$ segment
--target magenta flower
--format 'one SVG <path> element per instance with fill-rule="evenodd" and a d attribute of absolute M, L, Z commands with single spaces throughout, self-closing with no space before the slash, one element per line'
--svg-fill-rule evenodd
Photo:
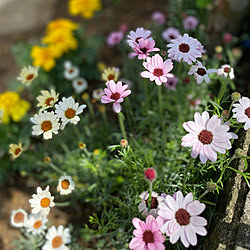
<path fill-rule="evenodd" d="M 151 41 L 153 39 L 149 36 L 151 36 L 151 31 L 147 30 L 144 30 L 144 28 L 137 28 L 135 32 L 134 31 L 130 31 L 129 35 L 128 36 L 129 39 L 127 41 L 129 45 L 133 48 L 135 45 L 139 43 L 139 39 L 143 38 L 143 39 Z"/>
<path fill-rule="evenodd" d="M 162 57 L 158 54 L 157 54 L 152 57 L 153 58 L 148 57 L 147 60 L 147 62 L 144 62 L 143 65 L 148 71 L 145 71 L 141 72 L 141 76 L 145 78 L 149 78 L 151 82 L 152 81 L 156 81 L 154 82 L 158 85 L 162 85 L 160 84 L 165 83 L 169 80 L 167 79 L 174 76 L 173 75 L 169 73 L 172 69 L 173 68 L 173 64 L 171 60 L 170 59 L 163 61 Z"/>
<path fill-rule="evenodd" d="M 178 84 L 178 79 L 174 74 L 173 77 L 168 78 L 168 81 L 165 83 L 164 84 L 167 89 L 171 90 L 175 90 L 176 88 L 177 82 Z"/>
<path fill-rule="evenodd" d="M 187 16 L 183 21 L 183 25 L 186 31 L 187 30 L 194 30 L 197 26 L 199 22 L 197 18 L 193 16 Z"/>
<path fill-rule="evenodd" d="M 166 46 L 171 48 L 168 51 L 168 56 L 172 59 L 180 62 L 182 60 L 186 62 L 190 65 L 194 62 L 195 62 L 197 58 L 202 56 L 202 53 L 203 47 L 198 40 L 191 37 L 187 34 L 182 35 L 184 36 L 180 36 L 176 39 L 170 41 L 172 42 Z"/>
<path fill-rule="evenodd" d="M 223 37 L 224 42 L 227 43 L 231 42 L 233 38 L 233 37 L 231 33 L 225 33 Z"/>
<path fill-rule="evenodd" d="M 164 250 L 166 246 L 162 245 L 165 240 L 165 238 L 162 234 L 160 230 L 164 222 L 162 218 L 158 216 L 156 219 L 151 215 L 148 215 L 146 219 L 146 223 L 137 218 L 133 218 L 132 222 L 135 228 L 136 228 L 133 232 L 134 238 L 130 241 L 129 246 L 130 249 L 139 250 L 148 250 L 146 249 L 155 250 Z"/>
<path fill-rule="evenodd" d="M 175 198 L 169 195 L 167 195 L 163 202 L 159 203 L 159 209 L 158 214 L 166 220 L 164 224 L 161 228 L 161 232 L 170 237 L 170 243 L 174 244 L 180 239 L 182 243 L 185 247 L 189 247 L 190 244 L 194 246 L 197 244 L 197 238 L 196 234 L 204 236 L 207 234 L 205 227 L 203 227 L 207 225 L 207 220 L 199 215 L 203 212 L 205 208 L 205 204 L 201 203 L 197 200 L 193 201 L 193 193 L 188 193 L 184 198 L 181 191 L 178 191 Z"/>
<path fill-rule="evenodd" d="M 152 20 L 156 22 L 156 23 L 160 25 L 164 23 L 166 20 L 165 16 L 162 12 L 158 11 L 154 11 L 156 12 L 153 12 L 152 16 Z"/>
<path fill-rule="evenodd" d="M 208 159 L 214 162 L 217 160 L 217 152 L 225 154 L 225 149 L 230 149 L 231 147 L 230 139 L 238 139 L 237 135 L 231 132 L 227 132 L 230 128 L 227 122 L 222 125 L 222 120 L 217 117 L 219 116 L 214 115 L 209 119 L 209 114 L 206 110 L 201 116 L 197 111 L 194 115 L 194 122 L 190 121 L 183 123 L 184 129 L 190 133 L 186 135 L 182 138 L 182 146 L 187 147 L 192 147 L 191 157 L 195 158 L 200 154 L 200 159 L 202 163 L 206 163 Z"/>
<path fill-rule="evenodd" d="M 107 44 L 111 47 L 112 47 L 120 43 L 123 37 L 123 32 L 119 31 L 113 31 L 115 32 L 111 32 L 108 36 L 106 40 Z"/>
<path fill-rule="evenodd" d="M 159 51 L 161 50 L 158 48 L 154 48 L 155 44 L 155 41 L 153 40 L 144 40 L 142 37 L 140 40 L 139 38 L 139 43 L 134 46 L 133 49 L 136 52 L 132 53 L 132 56 L 138 56 L 138 58 L 139 60 L 144 59 L 146 59 L 149 55 L 150 52 Z"/>
<path fill-rule="evenodd" d="M 180 34 L 179 30 L 173 27 L 170 27 L 166 29 L 162 32 L 162 37 L 168 42 L 169 42 L 174 39 L 175 39 L 180 36 Z"/>
<path fill-rule="evenodd" d="M 107 87 L 109 88 L 105 88 L 104 91 L 105 94 L 102 96 L 101 101 L 103 103 L 112 103 L 113 101 L 113 108 L 114 112 L 118 113 L 121 111 L 121 107 L 120 102 L 121 104 L 124 100 L 123 98 L 131 94 L 131 90 L 127 90 L 128 85 L 122 85 L 122 82 L 120 81 L 117 82 L 117 84 L 112 80 L 107 82 Z"/>

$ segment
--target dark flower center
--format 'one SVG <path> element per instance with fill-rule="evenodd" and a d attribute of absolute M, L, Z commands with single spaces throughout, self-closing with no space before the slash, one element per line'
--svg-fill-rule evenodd
<path fill-rule="evenodd" d="M 186 84 L 190 83 L 190 78 L 189 77 L 185 77 L 183 80 L 185 84 L 186 82 Z"/>
<path fill-rule="evenodd" d="M 225 67 L 224 70 L 225 74 L 226 73 L 230 72 L 230 67 Z"/>
<path fill-rule="evenodd" d="M 120 98 L 120 94 L 118 93 L 112 93 L 111 97 L 110 98 L 114 100 L 118 100 Z"/>
<path fill-rule="evenodd" d="M 163 75 L 163 70 L 160 68 L 155 68 L 153 72 L 153 75 L 159 77 Z"/>
<path fill-rule="evenodd" d="M 245 110 L 245 114 L 249 117 L 247 118 L 250 118 L 250 107 L 249 107 Z"/>
<path fill-rule="evenodd" d="M 46 132 L 52 129 L 52 125 L 51 121 L 47 120 L 49 121 L 43 121 L 41 125 L 41 129 L 45 132 Z"/>
<path fill-rule="evenodd" d="M 170 39 L 174 39 L 177 38 L 173 35 L 170 35 L 169 37 Z"/>
<path fill-rule="evenodd" d="M 144 47 L 139 50 L 145 54 L 147 53 L 147 48 Z"/>
<path fill-rule="evenodd" d="M 202 76 L 204 76 L 206 74 L 206 70 L 202 68 L 198 68 L 197 73 L 198 74 Z"/>
<path fill-rule="evenodd" d="M 77 81 L 78 86 L 79 85 L 82 85 L 84 83 L 81 81 Z"/>
<path fill-rule="evenodd" d="M 190 216 L 188 212 L 184 209 L 180 208 L 182 209 L 180 209 L 175 213 L 175 217 L 177 221 L 181 226 L 188 225 L 190 222 Z"/>
<path fill-rule="evenodd" d="M 189 45 L 184 43 L 183 43 L 179 45 L 179 51 L 184 52 L 182 53 L 187 53 L 190 49 Z"/>
<path fill-rule="evenodd" d="M 19 149 L 18 147 L 14 152 L 15 155 L 18 155 L 21 151 L 20 147 Z"/>
<path fill-rule="evenodd" d="M 154 243 L 154 233 L 153 235 L 152 231 L 148 231 L 148 230 L 144 232 L 143 235 L 143 241 L 146 243 Z"/>
<path fill-rule="evenodd" d="M 151 197 L 151 209 L 156 209 L 158 205 L 158 201 L 156 197 Z M 145 200 L 146 206 L 147 208 L 148 206 L 148 200 L 149 199 Z"/>
<path fill-rule="evenodd" d="M 76 112 L 74 109 L 70 108 L 68 108 L 65 112 L 65 116 L 69 119 L 71 119 L 75 116 Z"/>
<path fill-rule="evenodd" d="M 73 73 L 74 71 L 74 69 L 69 69 L 68 71 L 69 73 Z"/>
<path fill-rule="evenodd" d="M 213 136 L 213 135 L 210 131 L 206 130 L 203 130 L 199 133 L 198 138 L 201 142 L 201 143 L 206 144 L 210 144 L 212 142 Z"/>
<path fill-rule="evenodd" d="M 30 80 L 33 79 L 34 75 L 35 74 L 29 74 L 26 78 L 26 80 Z"/>
<path fill-rule="evenodd" d="M 54 101 L 54 98 L 52 97 L 48 98 L 47 98 L 45 102 L 46 105 L 49 106 L 51 105 L 51 101 Z"/>
<path fill-rule="evenodd" d="M 115 77 L 114 74 L 109 74 L 107 78 L 109 79 L 107 80 L 114 80 Z"/>
<path fill-rule="evenodd" d="M 137 37 L 135 40 L 136 43 L 139 43 L 139 40 L 143 37 Z"/>

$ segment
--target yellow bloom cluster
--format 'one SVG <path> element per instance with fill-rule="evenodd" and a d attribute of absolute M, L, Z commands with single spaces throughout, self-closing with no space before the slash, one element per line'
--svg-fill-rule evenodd
<path fill-rule="evenodd" d="M 102 8 L 100 0 L 70 0 L 69 3 L 69 10 L 70 14 L 75 15 L 73 16 L 81 14 L 84 18 L 88 19 L 93 17 L 95 11 L 97 11 L 101 9 Z"/>
<path fill-rule="evenodd" d="M 63 54 L 68 52 L 68 51 L 77 49 L 78 44 L 77 40 L 74 36 L 74 31 L 78 28 L 77 24 L 67 19 L 61 19 L 63 18 L 52 21 L 48 25 L 46 31 L 46 36 L 42 38 L 42 42 L 46 46 L 34 46 L 31 51 L 31 56 L 33 59 L 33 65 L 42 67 L 46 71 L 50 71 L 56 64 L 56 59 L 61 57 Z"/>
<path fill-rule="evenodd" d="M 16 122 L 19 122 L 25 115 L 29 109 L 30 107 L 30 103 L 20 98 L 19 94 L 15 92 L 10 92 L 8 91 L 1 94 L 0 95 L 0 109 L 3 110 L 3 115 L 2 122 L 5 123 L 5 124 L 10 122 L 10 118 L 11 119 Z"/>

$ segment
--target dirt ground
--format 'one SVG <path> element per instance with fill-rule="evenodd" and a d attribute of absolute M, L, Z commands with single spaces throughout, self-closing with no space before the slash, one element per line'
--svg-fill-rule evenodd
<path fill-rule="evenodd" d="M 159 0 L 155 1 L 149 0 L 121 0 L 119 4 L 114 4 L 115 1 L 109 0 L 103 10 L 94 18 L 87 21 L 80 18 L 71 18 L 76 21 L 84 23 L 87 28 L 87 34 L 101 33 L 107 35 L 110 31 L 119 29 L 120 24 L 127 24 L 130 30 L 143 26 L 150 20 L 152 12 L 156 10 L 162 10 L 167 3 L 167 0 Z M 0 250 L 8 250 L 13 249 L 12 242 L 17 239 L 20 234 L 20 230 L 10 227 L 10 218 L 11 210 L 20 208 L 24 208 L 28 213 L 31 210 L 28 201 L 35 190 L 29 187 L 26 179 L 21 179 L 20 183 L 7 183 L 5 187 L 0 189 L 1 206 L 0 207 Z M 6 90 L 8 81 L 17 77 L 19 73 L 20 69 L 16 63 L 11 53 L 11 45 L 20 40 L 31 39 L 35 37 L 38 38 L 44 35 L 45 27 L 46 26 L 42 25 L 35 29 L 22 33 L 5 35 L 0 37 L 0 93 Z M 61 210 L 53 208 L 49 216 L 49 218 L 56 227 L 61 224 L 65 225 L 69 220 L 69 215 Z M 68 0 L 57 0 L 54 17 L 70 17 L 67 12 L 67 6 Z M 109 63 L 109 58 L 113 58 L 111 49 L 104 45 L 105 52 L 103 55 L 105 63 Z"/>

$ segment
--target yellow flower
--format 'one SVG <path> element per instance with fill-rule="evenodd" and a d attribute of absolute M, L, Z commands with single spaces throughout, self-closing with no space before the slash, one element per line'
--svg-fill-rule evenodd
<path fill-rule="evenodd" d="M 70 50 L 74 50 L 77 48 L 78 44 L 78 43 L 72 32 L 70 31 L 60 29 L 49 33 L 48 35 L 43 38 L 42 42 L 49 45 L 53 46 L 53 49 L 56 50 L 57 53 L 59 57 Z"/>
<path fill-rule="evenodd" d="M 51 163 L 51 158 L 48 156 L 44 158 L 44 163 L 48 164 Z"/>
<path fill-rule="evenodd" d="M 11 155 L 11 157 L 13 160 L 20 156 L 20 154 L 21 154 L 23 150 L 22 145 L 23 144 L 19 142 L 19 144 L 10 144 L 9 147 L 9 152 Z"/>
<path fill-rule="evenodd" d="M 104 70 L 102 74 L 102 80 L 107 81 L 105 82 L 112 80 L 117 81 L 120 73 L 119 68 L 111 67 L 113 68 L 109 67 L 105 69 Z"/>
<path fill-rule="evenodd" d="M 86 148 L 86 144 L 81 142 L 80 141 L 78 145 L 81 150 L 82 150 Z"/>
<path fill-rule="evenodd" d="M 96 149 L 93 151 L 94 155 L 99 155 L 100 151 L 99 149 Z"/>
<path fill-rule="evenodd" d="M 223 50 L 222 46 L 219 45 L 215 47 L 215 52 L 217 53 L 221 53 Z"/>
<path fill-rule="evenodd" d="M 2 120 L 3 123 L 10 123 L 10 117 L 13 121 L 18 122 L 25 116 L 30 106 L 29 102 L 26 101 L 21 99 L 19 96 L 19 94 L 15 92 L 10 92 L 8 91 L 0 95 L 0 110 L 2 110 L 1 113 L 3 113 Z"/>
<path fill-rule="evenodd" d="M 56 64 L 55 58 L 59 56 L 59 51 L 52 47 L 48 47 L 34 46 L 31 51 L 31 56 L 33 59 L 33 65 L 42 67 L 45 71 L 50 71 Z"/>
<path fill-rule="evenodd" d="M 73 31 L 77 29 L 78 28 L 78 24 L 71 21 L 71 20 L 64 18 L 60 18 L 50 22 L 47 27 L 47 31 L 46 29 L 47 34 L 51 32 L 53 32 L 57 30 L 62 30 L 67 31 L 65 30 L 72 31 Z"/>
<path fill-rule="evenodd" d="M 88 19 L 93 17 L 95 11 L 97 11 L 101 9 L 101 4 L 100 0 L 70 0 L 69 3 L 69 10 L 70 14 L 75 15 L 73 16 L 81 14 L 84 18 Z"/>
<path fill-rule="evenodd" d="M 82 94 L 81 98 L 85 101 L 89 100 L 89 94 L 85 92 L 85 93 Z"/>

